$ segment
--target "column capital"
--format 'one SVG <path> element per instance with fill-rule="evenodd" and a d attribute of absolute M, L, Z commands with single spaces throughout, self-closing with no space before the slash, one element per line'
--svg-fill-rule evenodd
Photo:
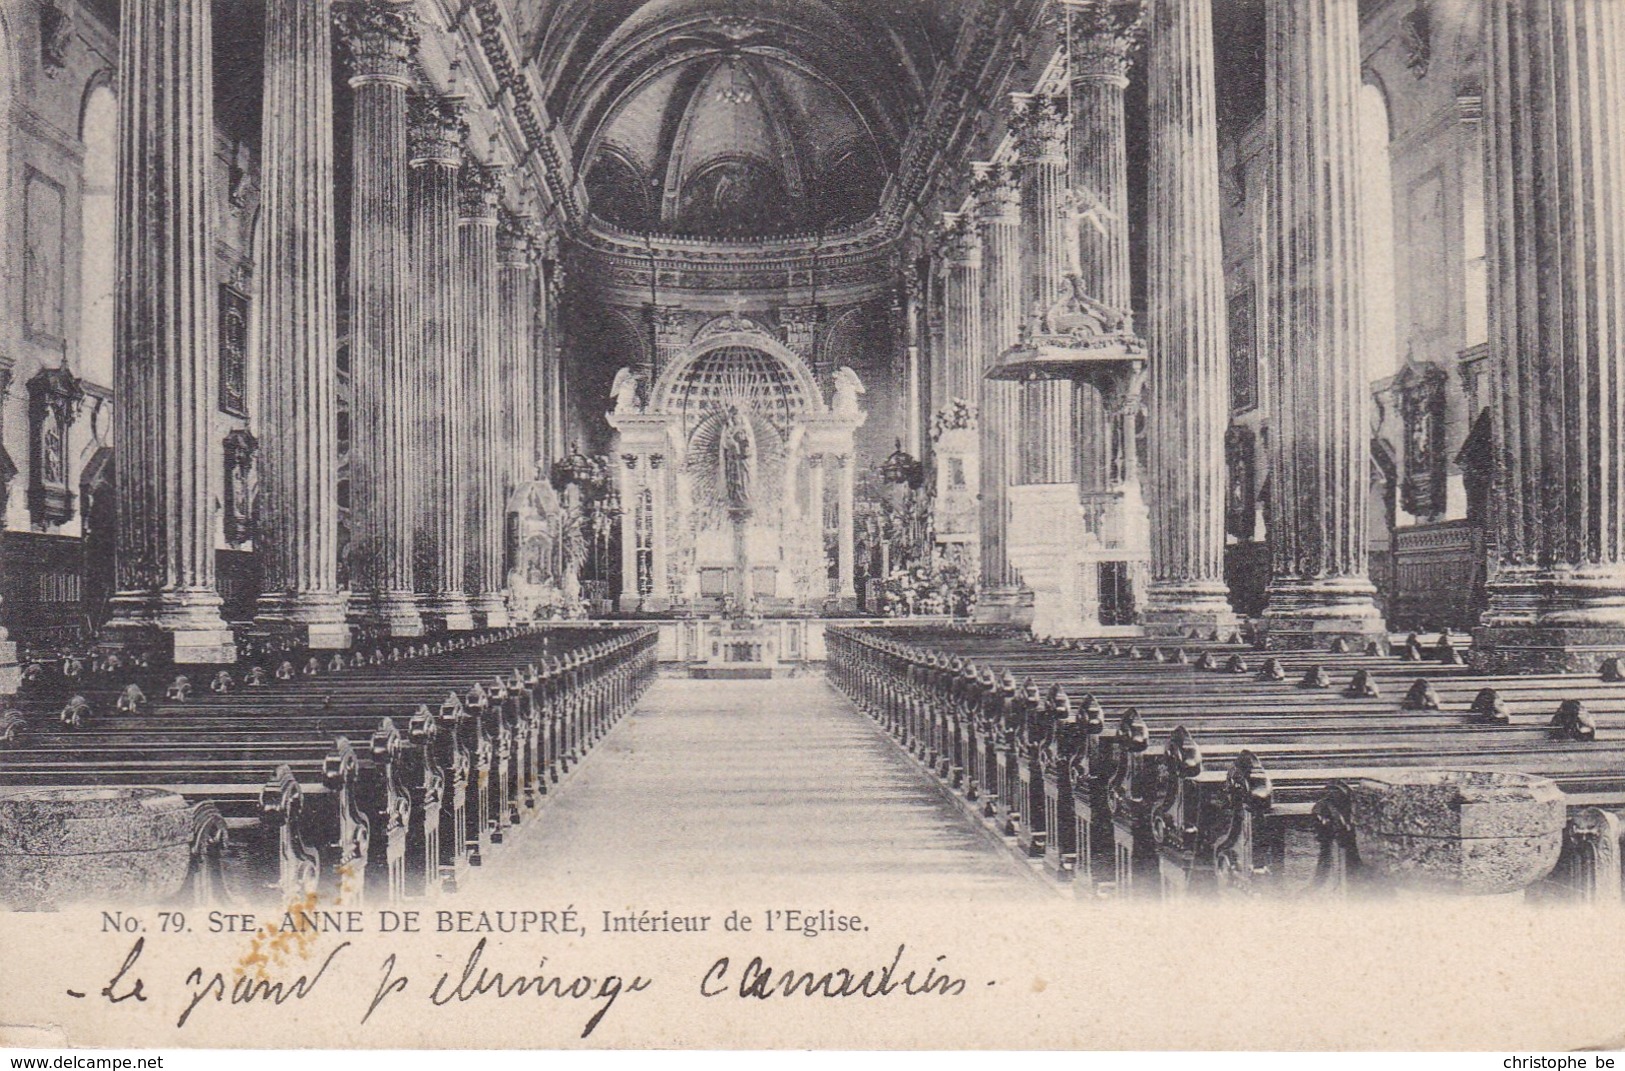
<path fill-rule="evenodd" d="M 1068 58 L 1070 75 L 1073 83 L 1104 83 L 1124 87 L 1128 84 L 1128 70 L 1134 52 L 1145 37 L 1147 7 L 1146 0 L 1061 0 L 1068 27 Z"/>
<path fill-rule="evenodd" d="M 779 316 L 780 322 L 787 325 L 806 326 L 816 326 L 822 323 L 824 318 L 824 305 L 783 306 L 779 310 Z"/>
<path fill-rule="evenodd" d="M 925 286 L 924 282 L 917 272 L 910 271 L 905 278 L 899 296 L 905 307 L 905 312 L 911 309 L 916 312 L 921 308 L 925 297 Z"/>
<path fill-rule="evenodd" d="M 459 177 L 459 193 L 460 221 L 495 225 L 498 220 L 502 179 L 505 169 L 500 166 L 469 160 L 464 164 Z"/>
<path fill-rule="evenodd" d="M 949 267 L 979 267 L 981 262 L 980 236 L 966 213 L 944 213 L 941 229 L 938 234 L 939 252 Z"/>
<path fill-rule="evenodd" d="M 419 20 L 409 0 L 348 0 L 335 6 L 334 15 L 338 35 L 345 44 L 351 75 L 349 84 L 354 87 L 371 84 L 411 86 L 410 60 L 419 40 Z"/>
<path fill-rule="evenodd" d="M 971 189 L 979 222 L 985 224 L 1000 222 L 1020 224 L 1020 196 L 1019 170 L 1008 163 L 979 161 L 971 164 L 973 177 Z"/>
<path fill-rule="evenodd" d="M 682 306 L 647 303 L 643 306 L 644 315 L 647 321 L 655 331 L 659 341 L 674 344 L 680 344 L 688 322 Z"/>
<path fill-rule="evenodd" d="M 468 131 L 466 116 L 466 99 L 459 96 L 415 95 L 409 98 L 408 118 L 409 122 L 410 166 L 418 167 L 428 163 L 436 163 L 449 168 L 459 168 L 463 161 L 463 147 Z"/>
<path fill-rule="evenodd" d="M 500 267 L 513 270 L 530 270 L 536 266 L 539 256 L 535 235 L 536 221 L 533 216 L 502 212 L 498 221 L 498 255 Z"/>
<path fill-rule="evenodd" d="M 1012 111 L 1010 125 L 1016 137 L 1020 159 L 1023 165 L 1042 162 L 1066 164 L 1068 119 L 1066 104 L 1064 98 L 1047 94 L 1011 93 Z"/>

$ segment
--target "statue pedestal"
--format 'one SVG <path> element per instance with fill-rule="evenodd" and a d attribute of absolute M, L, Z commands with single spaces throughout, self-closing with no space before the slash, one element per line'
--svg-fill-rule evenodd
<path fill-rule="evenodd" d="M 1098 626 L 1098 591 L 1084 582 L 1095 572 L 1092 560 L 1086 569 L 1082 549 L 1088 535 L 1075 484 L 1021 484 L 1008 489 L 1012 518 L 1008 535 L 1008 557 L 1032 595 L 1031 627 L 1035 637 L 1078 636 Z"/>

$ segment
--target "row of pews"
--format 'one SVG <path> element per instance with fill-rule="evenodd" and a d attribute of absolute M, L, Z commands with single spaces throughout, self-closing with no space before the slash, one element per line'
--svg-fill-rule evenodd
<path fill-rule="evenodd" d="M 1357 651 L 1261 651 L 1236 634 L 1110 642 L 1033 640 L 1004 628 L 833 628 L 828 635 L 831 680 L 979 814 L 1057 880 L 1072 882 L 1079 895 L 1178 894 L 1197 891 L 1306 894 L 1386 891 L 1412 884 L 1436 890 L 1615 900 L 1620 896 L 1619 814 L 1625 802 L 1625 671 L 1609 662 L 1596 680 L 1567 675 L 1491 676 L 1474 670 L 1450 635 L 1426 645 L 1415 636 Z"/>
<path fill-rule="evenodd" d="M 192 810 L 186 895 L 198 902 L 328 897 L 402 899 L 455 890 L 520 825 L 647 688 L 656 670 L 656 629 L 546 626 L 376 643 L 344 653 L 303 651 L 286 645 L 250 647 L 236 667 L 193 673 L 122 655 L 67 655 L 30 662 L 16 700 L 0 719 L 0 791 L 162 788 L 185 798 Z"/>

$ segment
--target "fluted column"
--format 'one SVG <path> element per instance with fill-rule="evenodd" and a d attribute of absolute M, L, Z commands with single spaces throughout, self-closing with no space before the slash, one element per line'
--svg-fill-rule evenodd
<path fill-rule="evenodd" d="M 856 607 L 854 542 L 855 524 L 855 504 L 854 499 L 855 467 L 851 455 L 835 455 L 837 486 L 838 530 L 837 571 L 839 588 L 837 594 L 842 609 Z"/>
<path fill-rule="evenodd" d="M 809 521 L 814 527 L 818 567 L 816 579 L 817 601 L 821 604 L 829 595 L 828 561 L 825 539 L 825 504 L 826 500 L 825 457 L 822 453 L 809 454 L 806 461 L 807 471 L 806 476 L 810 509 Z"/>
<path fill-rule="evenodd" d="M 1610 0 L 1490 0 L 1486 5 L 1484 131 L 1489 200 L 1490 342 L 1501 375 L 1495 419 L 1502 478 L 1496 520 L 1501 565 L 1477 641 L 1492 665 L 1510 668 L 1592 670 L 1602 658 L 1625 654 L 1625 364 L 1625 218 L 1617 199 L 1625 184 L 1625 73 L 1625 6 Z"/>
<path fill-rule="evenodd" d="M 1070 174 L 1076 217 L 1077 267 L 1083 292 L 1116 310 L 1128 312 L 1132 307 L 1128 213 L 1128 185 L 1124 93 L 1128 86 L 1131 58 L 1142 34 L 1145 0 L 1063 0 L 1068 16 L 1071 101 Z M 1134 423 L 1139 404 L 1138 395 L 1124 397 L 1121 411 L 1109 414 L 1099 391 L 1093 385 L 1078 382 L 1074 398 L 1080 486 L 1092 491 L 1138 479 Z"/>
<path fill-rule="evenodd" d="M 556 257 L 547 263 L 551 267 L 544 272 L 541 290 L 541 314 L 544 320 L 542 365 L 541 373 L 545 397 L 543 434 L 547 447 L 547 456 L 550 464 L 562 459 L 566 454 L 565 439 L 566 423 L 564 395 L 566 384 L 563 367 L 561 340 L 563 335 L 562 320 L 562 301 L 566 276 L 564 266 Z"/>
<path fill-rule="evenodd" d="M 1013 94 L 1016 109 L 1011 123 L 1017 134 L 1021 178 L 1022 308 L 1029 320 L 1040 316 L 1063 295 L 1070 263 L 1068 225 L 1070 198 L 1068 191 L 1067 120 L 1064 101 L 1047 95 Z M 1073 384 L 1062 381 L 1043 381 L 1023 386 L 1020 422 L 1023 458 L 1017 482 L 1024 484 L 1070 483 L 1075 479 L 1074 453 Z"/>
<path fill-rule="evenodd" d="M 299 641 L 318 648 L 347 648 L 350 634 L 337 581 L 337 468 L 334 354 L 336 349 L 334 256 L 331 33 L 328 0 L 290 0 L 267 6 L 262 137 L 259 351 L 262 507 L 255 542 L 264 575 L 255 623 L 268 630 L 292 632 Z"/>
<path fill-rule="evenodd" d="M 920 322 L 922 311 L 923 288 L 917 272 L 911 263 L 907 269 L 906 281 L 900 289 L 903 343 L 905 366 L 904 382 L 905 404 L 905 449 L 916 458 L 923 457 L 920 366 L 921 355 L 920 338 Z"/>
<path fill-rule="evenodd" d="M 503 418 L 502 441 L 502 465 L 504 473 L 504 499 L 518 487 L 534 478 L 538 454 L 535 371 L 536 367 L 535 302 L 537 284 L 535 266 L 534 221 L 527 216 L 505 220 L 498 237 L 500 330 L 499 399 Z"/>
<path fill-rule="evenodd" d="M 418 582 L 420 612 L 430 627 L 455 631 L 474 627 L 463 585 L 466 559 L 462 490 L 466 483 L 467 442 L 462 403 L 466 386 L 462 362 L 461 279 L 458 240 L 458 184 L 466 126 L 461 97 L 413 97 L 411 120 L 411 214 L 419 325 L 416 400 L 419 441 L 424 445 L 421 464 L 414 468 L 421 480 L 416 528 L 416 560 L 423 573 Z"/>
<path fill-rule="evenodd" d="M 1227 311 L 1221 239 L 1211 5 L 1180 0 L 1153 0 L 1149 49 L 1150 193 L 1147 227 L 1151 364 L 1150 446 L 1151 584 L 1145 618 L 1147 625 L 1227 627 L 1235 622 L 1224 577 L 1225 435 L 1229 420 Z"/>
<path fill-rule="evenodd" d="M 1084 218 L 1077 234 L 1079 253 L 1078 267 L 1084 291 L 1117 311 L 1132 307 L 1128 215 L 1128 179 L 1124 98 L 1134 52 L 1142 35 L 1146 0 L 1062 0 L 1069 13 L 1071 109 L 1070 176 L 1079 209 Z"/>
<path fill-rule="evenodd" d="M 1269 291 L 1274 389 L 1270 411 L 1274 448 L 1272 511 L 1273 573 L 1265 619 L 1271 642 L 1283 646 L 1318 645 L 1330 637 L 1378 633 L 1384 628 L 1367 572 L 1366 525 L 1369 454 L 1369 380 L 1364 361 L 1365 323 L 1357 95 L 1361 81 L 1358 12 L 1354 0 L 1269 0 L 1267 11 L 1267 111 L 1272 149 Z"/>
<path fill-rule="evenodd" d="M 468 544 L 465 587 L 477 627 L 503 627 L 508 621 L 501 563 L 502 537 L 502 474 L 499 462 L 500 403 L 497 238 L 501 168 L 468 160 L 462 170 L 459 243 L 462 272 L 462 308 L 465 319 L 463 368 L 467 389 L 461 413 L 469 432 L 470 465 L 464 498 Z"/>
<path fill-rule="evenodd" d="M 210 3 L 206 0 L 124 0 L 120 28 L 115 327 L 116 349 L 113 436 L 119 469 L 116 558 L 117 590 L 105 634 L 108 644 L 164 647 L 180 663 L 228 662 L 236 658 L 232 635 L 222 620 L 215 580 L 213 501 L 218 494 L 211 427 L 215 405 L 217 323 L 210 179 L 214 166 Z"/>
<path fill-rule="evenodd" d="M 413 559 L 414 494 L 418 468 L 408 449 L 413 413 L 411 370 L 415 350 L 409 308 L 412 260 L 407 238 L 407 94 L 416 27 L 409 3 L 360 0 L 341 8 L 353 89 L 350 291 L 352 344 L 351 555 L 352 614 L 371 626 L 402 637 L 423 633 L 414 594 Z"/>
<path fill-rule="evenodd" d="M 980 513 L 981 595 L 978 606 L 978 617 L 1002 616 L 1020 591 L 1021 582 L 1008 557 L 1009 506 L 1008 487 L 1020 476 L 1020 404 L 1025 388 L 1018 384 L 982 378 L 979 385 Z M 975 163 L 973 189 L 982 250 L 981 293 L 982 374 L 996 365 L 999 356 L 1018 340 L 1022 318 L 1021 229 L 1020 192 L 1016 170 L 1001 163 Z"/>
<path fill-rule="evenodd" d="M 957 213 L 945 215 L 942 248 L 946 269 L 944 349 L 944 397 L 940 400 L 939 409 L 950 406 L 955 398 L 974 403 L 981 374 L 981 298 L 980 289 L 981 259 L 980 240 L 973 222 Z"/>

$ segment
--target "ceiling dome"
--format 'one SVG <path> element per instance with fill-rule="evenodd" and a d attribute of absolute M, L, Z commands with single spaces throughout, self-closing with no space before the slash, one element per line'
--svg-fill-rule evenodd
<path fill-rule="evenodd" d="M 625 94 L 589 145 L 584 179 L 593 213 L 624 228 L 713 237 L 745 237 L 836 229 L 861 221 L 876 211 L 885 179 L 882 148 L 857 111 L 831 87 L 776 56 L 729 51 L 676 65 Z"/>
<path fill-rule="evenodd" d="M 936 68 L 957 29 L 957 5 L 950 0 L 536 0 L 519 14 L 529 53 L 547 77 L 549 110 L 568 128 L 592 214 L 603 221 L 633 231 L 734 239 L 835 231 L 861 222 L 877 211 L 909 122 L 920 114 Z"/>

